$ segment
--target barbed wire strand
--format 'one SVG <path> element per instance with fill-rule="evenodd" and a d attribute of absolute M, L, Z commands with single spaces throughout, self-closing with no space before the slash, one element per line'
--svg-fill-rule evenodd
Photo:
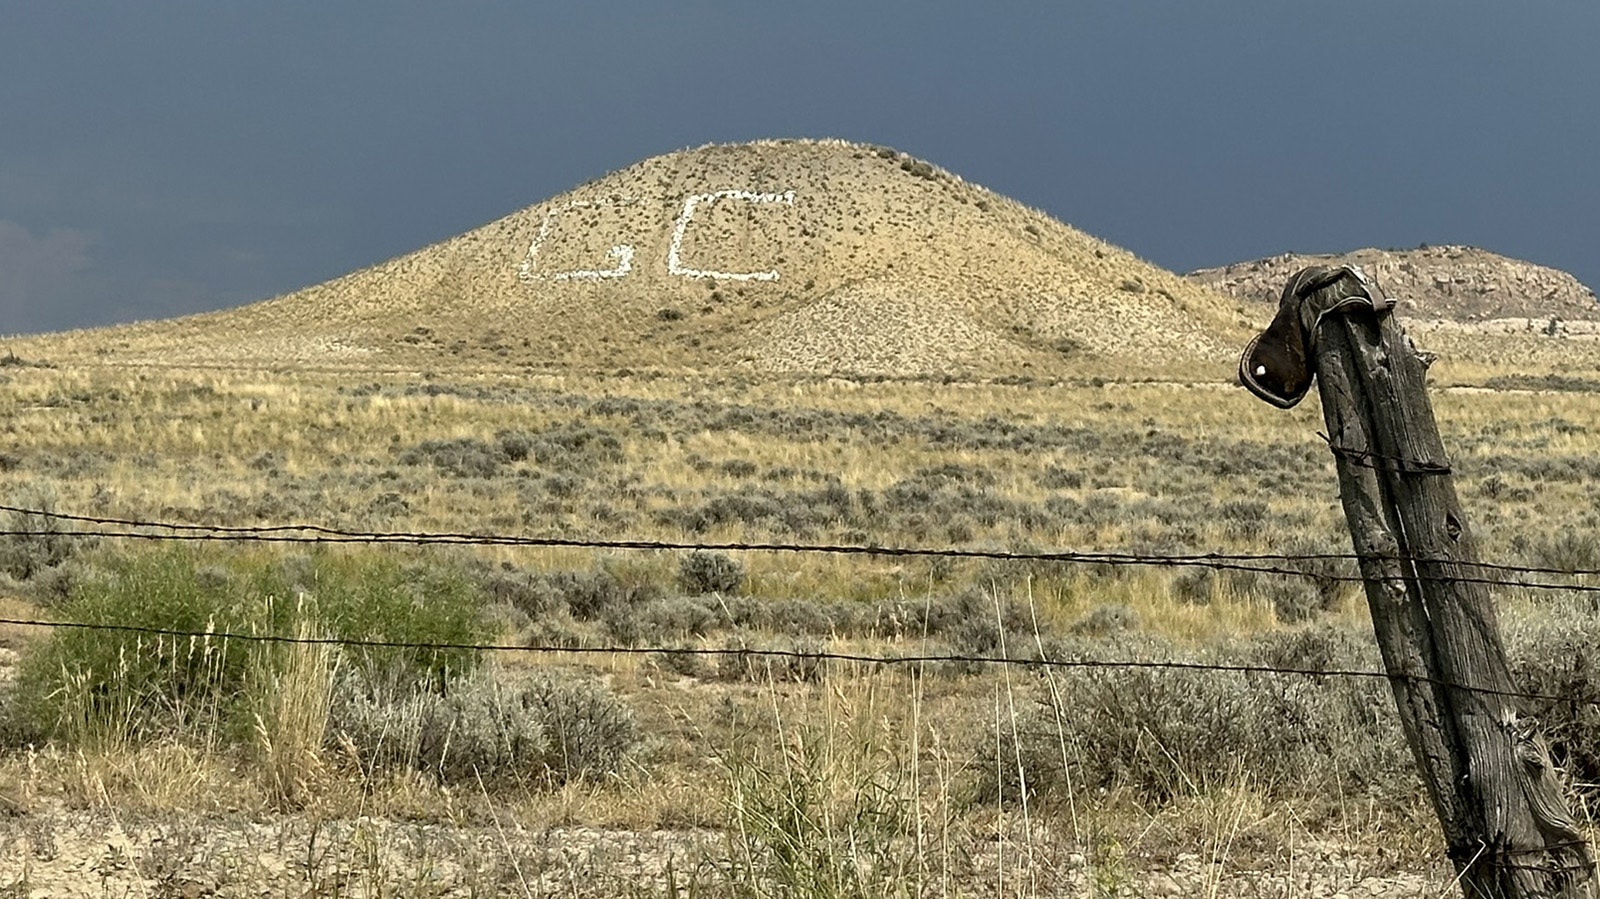
<path fill-rule="evenodd" d="M 1059 561 L 1114 561 L 1126 559 L 1162 559 L 1170 561 L 1291 561 L 1360 560 L 1354 553 L 1271 554 L 1267 553 L 1210 553 L 1157 556 L 1105 551 L 1072 551 L 1034 552 L 951 547 L 947 548 L 901 547 L 866 544 L 700 543 L 629 539 L 601 539 L 541 537 L 460 532 L 364 532 L 307 523 L 253 526 L 195 524 L 82 515 L 0 504 L 0 512 L 92 524 L 159 529 L 179 532 L 260 535 L 300 532 L 377 541 L 425 540 L 431 542 L 471 542 L 488 541 L 494 544 L 570 545 L 599 548 L 694 549 L 753 550 L 847 554 L 950 556 L 1002 559 Z M 77 532 L 30 532 L 79 536 Z"/>
<path fill-rule="evenodd" d="M 1133 560 L 1149 562 L 1355 561 L 1376 558 L 1351 552 L 1304 553 L 1231 553 L 1147 554 L 1092 550 L 1024 551 L 959 548 L 900 547 L 877 545 L 750 543 L 695 543 L 628 539 L 602 540 L 486 534 L 469 532 L 363 532 L 310 523 L 271 525 L 217 525 L 95 516 L 0 504 L 0 512 L 93 524 L 160 529 L 180 532 L 258 534 L 303 532 L 374 540 L 485 541 L 512 544 L 537 540 L 540 546 L 552 541 L 572 539 L 573 545 L 597 548 L 714 549 L 895 555 L 963 556 L 996 559 L 1087 562 Z M 1522 574 L 1549 574 L 1573 576 L 1600 575 L 1600 569 L 1542 567 L 1477 561 L 1449 560 L 1453 565 Z M 1434 558 L 1386 556 L 1408 562 L 1443 562 Z"/>
<path fill-rule="evenodd" d="M 1448 461 L 1418 460 L 1381 453 L 1376 451 L 1342 446 L 1334 443 L 1325 435 L 1319 433 L 1334 456 L 1342 458 L 1357 466 L 1376 471 L 1388 471 L 1410 474 L 1422 474 L 1435 475 L 1452 473 L 1452 466 Z"/>
<path fill-rule="evenodd" d="M 309 524 L 261 526 L 224 526 L 82 515 L 0 504 L 0 511 L 67 521 L 163 530 L 168 533 L 96 530 L 0 530 L 0 536 L 47 536 L 142 539 L 164 541 L 242 541 L 325 544 L 484 545 L 697 551 L 768 551 L 975 558 L 1115 565 L 1157 565 L 1188 566 L 1307 577 L 1343 582 L 1363 582 L 1363 577 L 1248 564 L 1259 561 L 1361 560 L 1353 554 L 1224 554 L 1166 555 L 1095 552 L 1025 552 L 979 549 L 771 543 L 696 543 L 626 539 L 609 540 L 456 533 L 360 532 Z M 420 643 L 400 641 L 356 641 L 332 638 L 290 638 L 285 636 L 182 631 L 134 625 L 44 621 L 31 619 L 0 619 L 0 625 L 97 629 L 194 638 L 212 636 L 221 639 L 316 643 L 437 650 L 528 651 L 551 653 L 757 655 L 888 664 L 948 662 L 1044 665 L 1052 667 L 1142 667 L 1327 676 L 1412 679 L 1444 687 L 1552 702 L 1592 702 L 1586 698 L 1472 687 L 1417 675 L 1396 675 L 1373 671 L 1333 671 L 1203 663 L 1153 662 L 1097 662 L 1082 660 L 1012 659 L 967 655 L 884 656 L 767 649 L 694 649 L 667 647 L 574 647 Z M 1600 586 L 1537 583 L 1482 578 L 1438 577 L 1442 580 L 1544 589 L 1600 591 Z M 1509 566 L 1487 566 L 1501 571 L 1543 571 Z"/>
<path fill-rule="evenodd" d="M 1418 565 L 1438 565 L 1510 574 L 1540 574 L 1572 578 L 1600 574 L 1600 570 L 1547 568 L 1421 557 L 1363 556 L 1351 553 L 1317 553 L 1295 554 L 1247 553 L 1154 554 L 1095 551 L 1021 551 L 974 548 L 756 542 L 703 542 L 483 534 L 460 532 L 363 532 L 310 524 L 255 526 L 206 525 L 79 515 L 0 504 L 0 511 L 59 520 L 166 531 L 158 534 L 132 530 L 76 529 L 43 531 L 25 528 L 0 529 L 0 537 L 116 538 L 164 541 L 338 544 L 455 545 L 672 551 L 753 551 L 907 557 L 958 558 L 1119 566 L 1191 567 L 1282 575 L 1342 583 L 1363 583 L 1363 576 L 1253 563 L 1341 561 L 1400 561 Z M 1600 584 L 1517 580 L 1504 578 L 1416 573 L 1407 576 L 1419 580 L 1600 594 Z"/>
<path fill-rule="evenodd" d="M 1353 669 L 1302 668 L 1256 664 L 1150 660 L 1058 659 L 1043 657 L 993 656 L 953 653 L 879 655 L 870 653 L 754 647 L 590 646 L 422 641 L 364 638 L 316 637 L 210 630 L 201 631 L 132 624 L 0 617 L 0 626 L 115 632 L 193 640 L 210 639 L 259 643 L 417 650 L 435 652 L 498 652 L 546 655 L 676 656 L 785 658 L 806 661 L 832 661 L 891 666 L 941 664 L 971 664 L 1072 669 L 1170 670 L 1330 678 L 1401 680 L 1484 695 L 1558 703 L 1600 704 L 1600 699 L 1466 685 L 1424 675 Z"/>

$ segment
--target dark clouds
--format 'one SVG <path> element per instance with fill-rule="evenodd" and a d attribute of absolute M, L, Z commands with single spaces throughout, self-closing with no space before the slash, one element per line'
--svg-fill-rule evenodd
<path fill-rule="evenodd" d="M 91 267 L 89 249 L 92 241 L 88 235 L 68 229 L 55 229 L 38 236 L 17 223 L 0 220 L 0 320 L 48 322 L 53 317 L 51 311 L 81 294 L 87 285 L 86 273 Z"/>
<path fill-rule="evenodd" d="M 1586 44 L 1600 29 L 1600 6 L 1553 1 L 1284 4 L 1280 2 L 870 3 L 323 4 L 36 4 L 0 1 L 0 234 L 0 333 L 157 316 L 247 302 L 317 282 L 445 238 L 650 155 L 703 143 L 774 136 L 832 136 L 889 144 L 917 154 L 1177 270 L 1279 252 L 1464 241 L 1570 270 L 1594 287 L 1600 280 L 1600 179 L 1591 160 L 1600 135 L 1600 58 Z"/>

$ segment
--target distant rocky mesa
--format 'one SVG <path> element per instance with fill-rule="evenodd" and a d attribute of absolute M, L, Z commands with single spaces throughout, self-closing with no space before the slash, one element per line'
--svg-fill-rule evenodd
<path fill-rule="evenodd" d="M 1276 303 L 1287 279 L 1301 267 L 1317 264 L 1358 264 L 1375 277 L 1386 293 L 1398 300 L 1398 310 L 1417 323 L 1432 322 L 1436 328 L 1510 332 L 1533 331 L 1556 336 L 1600 333 L 1600 307 L 1595 292 L 1566 272 L 1507 257 L 1469 246 L 1424 246 L 1409 250 L 1364 249 L 1342 254 L 1312 255 L 1290 253 L 1187 273 L 1187 280 L 1245 300 Z"/>

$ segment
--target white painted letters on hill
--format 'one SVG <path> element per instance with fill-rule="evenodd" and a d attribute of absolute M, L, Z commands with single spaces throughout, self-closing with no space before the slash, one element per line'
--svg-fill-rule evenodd
<path fill-rule="evenodd" d="M 737 200 L 753 204 L 779 204 L 793 206 L 795 194 L 792 190 L 779 193 L 761 193 L 739 190 L 724 190 L 687 196 L 675 221 L 666 260 L 668 274 L 694 279 L 711 278 L 738 281 L 776 281 L 781 275 L 777 270 L 734 272 L 699 269 L 685 264 L 682 259 L 682 244 L 698 209 L 721 200 Z M 640 202 L 635 196 L 617 199 L 592 201 L 574 200 L 546 212 L 537 233 L 517 271 L 521 280 L 605 280 L 625 277 L 632 269 L 635 246 L 622 242 L 612 247 L 607 255 L 617 263 L 608 269 L 575 269 L 555 271 L 539 271 L 539 250 L 549 237 L 555 222 L 561 214 L 575 209 L 630 205 Z"/>

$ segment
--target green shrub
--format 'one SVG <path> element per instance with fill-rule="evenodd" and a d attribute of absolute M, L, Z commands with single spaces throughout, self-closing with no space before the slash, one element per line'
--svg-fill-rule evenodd
<path fill-rule="evenodd" d="M 197 724 L 214 727 L 224 698 L 241 692 L 251 644 L 214 638 L 190 638 L 164 634 L 62 628 L 53 631 L 49 639 L 28 649 L 20 660 L 16 711 L 43 734 L 64 736 L 69 742 L 97 742 L 107 739 L 140 740 L 151 734 Z M 198 575 L 192 554 L 182 550 L 164 550 L 111 560 L 105 573 L 80 583 L 59 612 L 65 621 L 207 633 L 237 629 L 252 632 L 221 592 L 207 589 Z"/>
<path fill-rule="evenodd" d="M 405 563 L 402 558 L 382 553 L 323 553 L 315 556 L 310 591 L 316 596 L 329 633 L 341 639 L 416 644 L 408 647 L 344 647 L 345 664 L 371 678 L 383 678 L 403 683 L 426 681 L 442 685 L 453 676 L 471 671 L 480 659 L 474 650 L 442 648 L 444 644 L 465 645 L 486 643 L 489 639 L 483 595 L 466 575 L 452 564 Z M 266 587 L 278 586 L 269 575 Z"/>
<path fill-rule="evenodd" d="M 324 553 L 280 559 L 269 555 L 197 551 L 183 546 L 111 556 L 97 573 L 76 583 L 58 613 L 65 622 L 144 629 L 140 631 L 60 628 L 25 652 L 20 662 L 14 711 L 24 719 L 15 727 L 75 741 L 109 739 L 138 741 L 153 735 L 230 725 L 229 731 L 247 730 L 251 712 L 248 683 L 253 659 L 273 652 L 276 644 L 225 638 L 223 634 L 290 637 L 307 631 L 344 639 L 422 644 L 481 643 L 486 636 L 480 596 L 455 569 L 408 565 L 391 553 Z M 414 684 L 439 685 L 471 669 L 477 660 L 470 651 L 427 646 L 342 647 L 340 663 L 362 681 L 391 689 Z"/>

